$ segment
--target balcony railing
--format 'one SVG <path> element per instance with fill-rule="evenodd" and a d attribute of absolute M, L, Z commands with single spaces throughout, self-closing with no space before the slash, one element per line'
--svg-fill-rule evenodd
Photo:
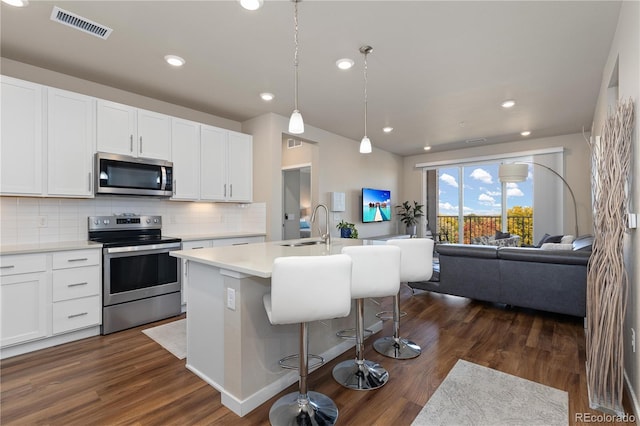
<path fill-rule="evenodd" d="M 463 243 L 470 244 L 473 239 L 485 235 L 495 235 L 495 232 L 502 229 L 502 218 L 499 216 L 481 216 L 471 215 L 463 217 L 464 231 Z M 533 216 L 507 216 L 507 229 L 509 233 L 520 236 L 522 245 L 533 245 Z M 458 216 L 442 216 L 438 215 L 436 224 L 438 240 L 442 242 L 459 243 L 459 220 Z"/>

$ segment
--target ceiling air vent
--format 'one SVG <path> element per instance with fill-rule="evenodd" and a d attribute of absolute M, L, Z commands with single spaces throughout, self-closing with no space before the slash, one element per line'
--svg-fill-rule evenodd
<path fill-rule="evenodd" d="M 481 143 L 486 142 L 486 138 L 482 137 L 479 138 L 469 139 L 464 142 L 468 143 Z"/>
<path fill-rule="evenodd" d="M 64 10 L 54 5 L 51 16 L 51 20 L 68 26 L 106 40 L 111 33 L 112 29 L 70 12 Z"/>

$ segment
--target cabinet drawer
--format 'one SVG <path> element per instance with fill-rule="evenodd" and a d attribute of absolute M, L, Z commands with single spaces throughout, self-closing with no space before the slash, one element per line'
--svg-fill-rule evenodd
<path fill-rule="evenodd" d="M 182 250 L 200 249 L 204 248 L 208 248 L 212 247 L 212 241 L 210 240 L 198 240 L 194 241 L 182 242 Z"/>
<path fill-rule="evenodd" d="M 46 270 L 46 254 L 27 254 L 25 255 L 8 255 L 0 257 L 0 276 L 14 275 L 27 273 L 42 272 Z"/>
<path fill-rule="evenodd" d="M 101 323 L 101 303 L 100 296 L 89 297 L 53 303 L 53 333 L 56 334 L 87 327 L 98 325 Z"/>
<path fill-rule="evenodd" d="M 76 268 L 57 270 L 53 271 L 53 301 L 55 302 L 85 297 L 89 296 L 100 295 L 100 276 L 101 270 L 99 266 L 89 266 L 91 267 Z"/>
<path fill-rule="evenodd" d="M 97 249 L 93 249 L 91 250 L 80 250 L 59 252 L 53 253 L 53 269 L 60 269 L 71 268 L 94 265 L 100 265 L 101 250 Z"/>

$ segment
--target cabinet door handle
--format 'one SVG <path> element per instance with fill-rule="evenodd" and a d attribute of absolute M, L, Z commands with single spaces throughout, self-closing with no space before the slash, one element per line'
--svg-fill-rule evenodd
<path fill-rule="evenodd" d="M 173 193 L 174 197 L 176 195 L 177 187 L 177 180 L 178 179 L 174 180 L 173 185 Z"/>
<path fill-rule="evenodd" d="M 69 284 L 66 286 L 70 288 L 73 287 L 74 287 L 86 285 L 89 283 L 87 282 L 82 282 L 78 283 Z"/>
<path fill-rule="evenodd" d="M 89 259 L 85 257 L 86 258 L 80 258 L 68 259 L 68 262 L 75 262 L 82 261 L 86 261 Z"/>
<path fill-rule="evenodd" d="M 143 151 L 142 144 L 142 136 L 140 136 L 139 139 L 139 151 L 141 155 Z"/>
<path fill-rule="evenodd" d="M 130 138 L 130 152 L 133 153 L 133 136 L 131 133 Z"/>
<path fill-rule="evenodd" d="M 68 319 L 70 319 L 83 316 L 88 315 L 88 312 L 83 312 L 76 314 L 68 315 Z"/>
<path fill-rule="evenodd" d="M 15 267 L 15 265 L 8 265 L 4 266 L 1 266 L 0 269 L 10 269 Z"/>
<path fill-rule="evenodd" d="M 232 191 L 233 186 L 234 185 L 230 184 L 230 197 L 233 197 L 233 189 Z"/>
<path fill-rule="evenodd" d="M 92 188 L 92 174 L 90 171 L 88 174 L 88 191 L 91 192 Z"/>
<path fill-rule="evenodd" d="M 224 184 L 224 197 L 226 197 L 227 193 L 227 186 L 228 185 Z"/>

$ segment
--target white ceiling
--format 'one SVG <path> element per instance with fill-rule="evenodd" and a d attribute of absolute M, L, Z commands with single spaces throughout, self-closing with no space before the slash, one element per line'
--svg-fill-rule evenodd
<path fill-rule="evenodd" d="M 492 144 L 520 139 L 521 130 L 532 130 L 530 138 L 575 133 L 591 127 L 604 65 L 616 27 L 620 1 L 443 1 L 344 1 L 306 0 L 299 3 L 299 107 L 307 124 L 359 141 L 364 134 L 363 59 L 358 47 L 367 44 L 374 48 L 368 59 L 368 134 L 374 146 L 402 155 L 422 153 L 423 145 L 433 145 L 433 152 L 470 146 L 465 140 L 483 138 Z M 246 11 L 235 1 L 31 1 L 28 7 L 19 9 L 2 4 L 0 49 L 4 57 L 126 90 L 241 122 L 270 111 L 288 117 L 293 109 L 293 2 L 266 0 L 260 11 Z M 49 20 L 54 5 L 114 29 L 106 41 Z M 165 54 L 181 55 L 188 62 L 180 69 L 172 68 L 162 61 Z M 338 71 L 334 61 L 345 56 L 357 61 L 351 71 Z M 506 111 L 498 105 L 510 97 L 518 102 L 515 108 Z M 277 97 L 267 104 L 257 96 L 267 90 Z M 395 128 L 389 135 L 382 132 L 383 125 Z"/>

